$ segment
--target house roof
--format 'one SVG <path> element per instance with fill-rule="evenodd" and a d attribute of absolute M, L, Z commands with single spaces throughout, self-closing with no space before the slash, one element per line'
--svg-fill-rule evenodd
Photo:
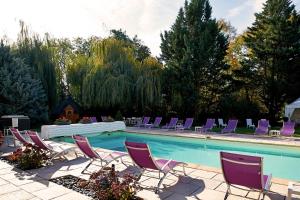
<path fill-rule="evenodd" d="M 72 106 L 75 112 L 80 114 L 81 112 L 81 108 L 78 103 L 77 104 L 71 96 L 68 96 L 66 99 L 61 102 L 53 109 L 52 114 L 53 115 L 59 115 L 64 112 L 64 110 L 68 105 Z"/>

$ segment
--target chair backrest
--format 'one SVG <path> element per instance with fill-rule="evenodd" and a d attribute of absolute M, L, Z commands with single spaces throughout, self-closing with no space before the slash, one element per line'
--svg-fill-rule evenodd
<path fill-rule="evenodd" d="M 250 119 L 246 119 L 246 123 L 248 127 L 249 126 L 253 125 L 252 119 L 248 118 Z"/>
<path fill-rule="evenodd" d="M 179 118 L 171 118 L 169 125 L 168 123 L 168 128 L 172 128 L 176 126 L 178 119 Z"/>
<path fill-rule="evenodd" d="M 78 135 L 73 135 L 73 138 L 75 143 L 82 152 L 88 157 L 92 159 L 95 158 L 99 158 L 99 155 L 94 151 L 89 143 L 88 139 L 86 137 Z"/>
<path fill-rule="evenodd" d="M 285 121 L 287 122 L 283 122 L 283 127 L 281 128 L 289 130 L 294 130 L 295 128 L 295 122 L 289 121 Z"/>
<path fill-rule="evenodd" d="M 229 120 L 228 123 L 227 127 L 225 128 L 230 129 L 236 129 L 238 122 L 238 120 Z"/>
<path fill-rule="evenodd" d="M 269 125 L 269 121 L 264 119 L 262 119 L 258 121 L 258 128 L 263 129 L 268 129 Z"/>
<path fill-rule="evenodd" d="M 209 119 L 211 118 L 207 119 L 206 124 L 205 123 L 204 128 L 209 128 L 209 129 L 213 128 L 214 122 L 215 124 L 215 119 Z"/>
<path fill-rule="evenodd" d="M 102 123 L 103 122 L 107 122 L 108 121 L 108 117 L 106 116 L 101 116 Z"/>
<path fill-rule="evenodd" d="M 218 124 L 220 125 L 224 125 L 224 122 L 222 118 L 218 118 Z"/>
<path fill-rule="evenodd" d="M 183 127 L 186 129 L 190 129 L 193 123 L 194 118 L 186 118 L 185 123 Z"/>
<path fill-rule="evenodd" d="M 29 144 L 21 134 L 18 129 L 14 128 L 9 128 L 9 129 L 14 136 L 16 138 L 24 145 Z"/>
<path fill-rule="evenodd" d="M 95 117 L 90 117 L 91 122 L 93 123 L 97 122 L 97 118 Z"/>
<path fill-rule="evenodd" d="M 141 168 L 144 168 L 158 170 L 158 168 L 155 163 L 155 162 L 152 158 L 152 156 L 149 148 L 147 144 L 143 143 L 130 142 L 126 141 L 125 142 L 125 146 L 127 150 L 129 155 L 136 165 L 137 165 Z"/>
<path fill-rule="evenodd" d="M 162 120 L 162 117 L 156 117 L 154 122 L 153 125 L 155 126 L 159 126 Z"/>
<path fill-rule="evenodd" d="M 28 130 L 29 131 L 26 131 L 27 134 L 36 146 L 42 149 L 47 150 L 51 150 L 51 148 L 49 148 L 49 146 L 45 144 L 41 138 L 39 136 L 37 132 Z"/>
<path fill-rule="evenodd" d="M 144 125 L 149 123 L 150 119 L 150 117 L 144 117 L 143 120 L 142 124 Z"/>
<path fill-rule="evenodd" d="M 222 169 L 225 181 L 227 184 L 231 184 L 243 186 L 248 187 L 254 189 L 262 190 L 264 188 L 263 173 L 262 168 L 263 170 L 263 158 L 261 157 L 251 156 L 224 152 L 220 152 L 220 156 Z"/>

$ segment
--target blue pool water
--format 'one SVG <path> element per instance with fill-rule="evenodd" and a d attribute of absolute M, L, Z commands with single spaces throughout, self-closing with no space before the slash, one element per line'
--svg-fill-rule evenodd
<path fill-rule="evenodd" d="M 89 141 L 93 147 L 99 147 L 112 150 L 122 151 L 126 151 L 124 145 L 125 140 L 137 142 L 145 142 L 149 145 L 154 156 L 169 159 L 205 165 L 205 166 L 220 167 L 220 163 L 219 152 L 222 151 L 232 152 L 251 155 L 262 156 L 264 159 L 264 173 L 272 173 L 274 177 L 296 180 L 300 181 L 300 148 L 275 145 L 268 145 L 238 142 L 233 142 L 217 140 L 185 138 L 179 137 L 165 136 L 145 134 L 139 134 L 123 132 L 114 132 L 112 133 L 101 133 L 88 136 Z M 68 137 L 64 137 L 62 138 L 57 138 L 54 140 L 69 142 L 73 142 L 72 138 Z"/>

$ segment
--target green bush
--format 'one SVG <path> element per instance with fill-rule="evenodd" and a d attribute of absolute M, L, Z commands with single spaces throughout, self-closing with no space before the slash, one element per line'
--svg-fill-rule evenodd
<path fill-rule="evenodd" d="M 116 114 L 115 116 L 115 120 L 118 121 L 123 121 L 123 117 L 120 111 L 120 109 Z"/>
<path fill-rule="evenodd" d="M 33 144 L 28 144 L 22 152 L 22 149 L 18 149 L 9 156 L 8 155 L 8 160 L 12 162 L 13 163 L 17 164 L 17 165 L 20 169 L 25 170 L 36 169 L 41 167 L 44 166 L 44 165 L 48 159 L 48 157 L 45 152 L 41 149 L 37 147 L 32 145 Z"/>

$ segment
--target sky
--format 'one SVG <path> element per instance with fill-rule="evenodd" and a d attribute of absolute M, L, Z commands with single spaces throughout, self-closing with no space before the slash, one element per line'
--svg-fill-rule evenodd
<path fill-rule="evenodd" d="M 19 29 L 19 21 L 22 20 L 25 24 L 29 25 L 31 30 L 42 35 L 47 32 L 54 37 L 66 37 L 70 38 L 81 37 L 87 38 L 93 35 L 101 37 L 105 37 L 109 35 L 109 30 L 114 29 L 121 29 L 126 30 L 127 34 L 132 37 L 136 35 L 150 48 L 153 55 L 159 56 L 160 52 L 160 33 L 170 29 L 176 18 L 179 8 L 183 6 L 185 0 L 86 0 L 1 0 L 0 25 L 0 37 L 6 36 L 11 41 L 16 40 Z M 213 17 L 218 19 L 223 18 L 231 23 L 237 29 L 238 33 L 242 33 L 249 26 L 255 21 L 254 13 L 261 11 L 263 4 L 266 0 L 210 0 L 213 12 Z M 293 0 L 297 10 L 300 11 L 300 0 Z"/>

